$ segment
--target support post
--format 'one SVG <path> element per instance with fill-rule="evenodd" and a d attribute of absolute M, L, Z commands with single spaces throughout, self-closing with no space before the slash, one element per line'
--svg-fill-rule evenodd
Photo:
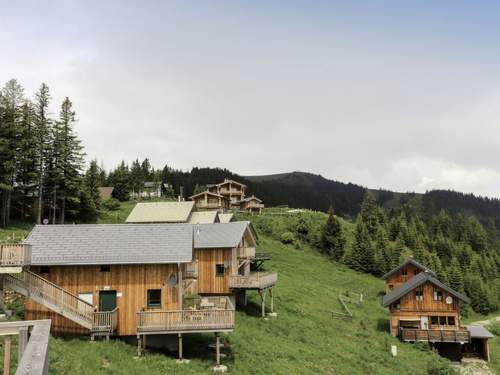
<path fill-rule="evenodd" d="M 178 350 L 179 360 L 183 361 L 183 347 L 182 334 L 179 333 L 178 336 Z"/>
<path fill-rule="evenodd" d="M 220 364 L 220 335 L 219 333 L 215 333 L 216 339 L 216 365 L 219 366 Z"/>
<path fill-rule="evenodd" d="M 273 293 L 272 288 L 269 289 L 270 303 L 270 309 L 271 313 L 274 313 L 274 308 Z"/>
<path fill-rule="evenodd" d="M 261 316 L 264 317 L 265 317 L 265 291 L 261 290 L 259 290 L 259 294 L 261 299 Z"/>
<path fill-rule="evenodd" d="M 11 350 L 11 336 L 5 336 L 4 341 L 4 358 L 3 363 L 4 361 L 3 371 L 3 375 L 9 375 L 10 373 Z"/>
<path fill-rule="evenodd" d="M 28 327 L 20 327 L 19 329 L 19 333 L 18 352 L 18 362 L 19 362 L 23 355 L 28 341 Z"/>
<path fill-rule="evenodd" d="M 0 309 L 5 312 L 5 308 L 4 291 L 4 281 L 3 276 L 4 275 L 0 276 Z"/>
<path fill-rule="evenodd" d="M 178 302 L 179 310 L 182 310 L 183 308 L 183 293 L 184 295 L 183 286 L 183 275 L 181 265 L 181 263 L 178 263 L 178 278 L 177 282 L 178 294 Z"/>
<path fill-rule="evenodd" d="M 142 344 L 141 335 L 137 335 L 137 355 L 140 357 L 142 354 Z"/>
<path fill-rule="evenodd" d="M 143 335 L 142 345 L 143 353 L 145 352 L 147 343 L 147 335 Z"/>

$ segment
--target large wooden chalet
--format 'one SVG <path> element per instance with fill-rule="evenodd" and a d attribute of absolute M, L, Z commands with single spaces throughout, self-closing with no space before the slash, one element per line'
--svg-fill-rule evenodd
<path fill-rule="evenodd" d="M 485 359 L 489 359 L 488 342 L 482 338 L 473 335 L 475 331 L 461 325 L 460 303 L 471 303 L 468 297 L 456 291 L 439 281 L 435 273 L 423 265 L 411 258 L 381 277 L 385 280 L 385 289 L 386 293 L 383 299 L 383 305 L 389 308 L 390 314 L 390 333 L 406 342 L 416 342 L 420 341 L 429 342 L 436 346 L 439 350 L 444 350 L 454 352 L 454 358 L 461 357 L 462 352 L 467 352 L 473 346 Z"/>
<path fill-rule="evenodd" d="M 92 338 L 96 336 L 135 336 L 138 340 L 138 353 L 142 352 L 148 335 L 177 334 L 179 341 L 179 355 L 182 359 L 182 334 L 204 332 L 215 332 L 219 354 L 219 333 L 233 331 L 235 327 L 235 296 L 255 288 L 262 293 L 269 289 L 270 295 L 277 280 L 276 272 L 260 273 L 250 271 L 249 263 L 255 254 L 256 236 L 249 222 L 234 222 L 222 224 L 106 224 L 84 225 L 39 225 L 34 228 L 23 244 L 1 248 L 2 286 L 27 296 L 25 304 L 25 319 L 52 319 L 52 333 L 73 335 L 90 334 Z"/>

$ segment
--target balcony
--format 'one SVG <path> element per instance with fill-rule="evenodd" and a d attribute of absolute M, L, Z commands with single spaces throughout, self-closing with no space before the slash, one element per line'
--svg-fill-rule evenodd
<path fill-rule="evenodd" d="M 252 272 L 246 276 L 239 275 L 235 276 L 231 276 L 229 283 L 230 288 L 239 289 L 257 289 L 262 290 L 271 287 L 275 285 L 277 281 L 277 272 Z"/>
<path fill-rule="evenodd" d="M 106 336 L 112 335 L 116 331 L 118 324 L 118 308 L 113 309 L 115 310 L 109 311 L 102 311 L 94 313 L 94 320 L 91 332 L 92 337 L 95 336 L 105 335 Z"/>
<path fill-rule="evenodd" d="M 220 205 L 218 202 L 212 202 L 206 203 L 203 201 L 196 203 L 196 207 L 202 209 L 217 209 L 222 208 L 225 206 L 221 203 Z"/>
<path fill-rule="evenodd" d="M 8 244 L 4 245 L 0 245 L 0 267 L 21 267 L 26 266 L 31 264 L 31 245 L 23 244 Z"/>
<path fill-rule="evenodd" d="M 167 311 L 141 311 L 137 313 L 137 334 L 159 334 L 176 333 L 199 332 L 217 332 L 230 331 L 234 330 L 235 320 L 235 310 L 230 301 L 227 297 L 212 297 L 201 299 L 201 303 L 188 309 Z"/>
<path fill-rule="evenodd" d="M 457 330 L 439 330 L 419 329 L 401 328 L 400 332 L 402 341 L 411 342 L 423 341 L 424 342 L 435 342 L 458 343 L 470 343 L 470 333 L 468 330 L 461 328 Z"/>

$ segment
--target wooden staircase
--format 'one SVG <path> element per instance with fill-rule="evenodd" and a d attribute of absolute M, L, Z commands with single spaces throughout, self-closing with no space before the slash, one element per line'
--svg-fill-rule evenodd
<path fill-rule="evenodd" d="M 4 288 L 8 288 L 31 299 L 36 302 L 86 328 L 90 330 L 92 337 L 95 335 L 111 335 L 116 328 L 117 324 L 117 309 L 109 312 L 96 312 L 92 305 L 53 283 L 34 273 L 24 269 L 21 273 L 3 275 Z"/>

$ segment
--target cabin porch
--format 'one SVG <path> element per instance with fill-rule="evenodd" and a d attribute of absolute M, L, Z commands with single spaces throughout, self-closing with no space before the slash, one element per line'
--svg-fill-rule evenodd
<path fill-rule="evenodd" d="M 429 342 L 459 343 L 463 344 L 468 343 L 471 341 L 469 329 L 461 328 L 454 330 L 428 329 L 400 328 L 400 337 L 402 341 L 409 342 L 419 342 L 417 341 Z"/>
<path fill-rule="evenodd" d="M 238 300 L 245 306 L 247 302 L 246 297 L 246 290 L 257 290 L 259 294 L 261 303 L 261 316 L 265 318 L 266 310 L 265 306 L 266 294 L 268 292 L 270 299 L 270 314 L 275 315 L 274 310 L 273 288 L 277 281 L 277 272 L 251 272 L 247 275 L 236 275 L 230 277 L 229 286 L 234 290 L 236 290 Z"/>

